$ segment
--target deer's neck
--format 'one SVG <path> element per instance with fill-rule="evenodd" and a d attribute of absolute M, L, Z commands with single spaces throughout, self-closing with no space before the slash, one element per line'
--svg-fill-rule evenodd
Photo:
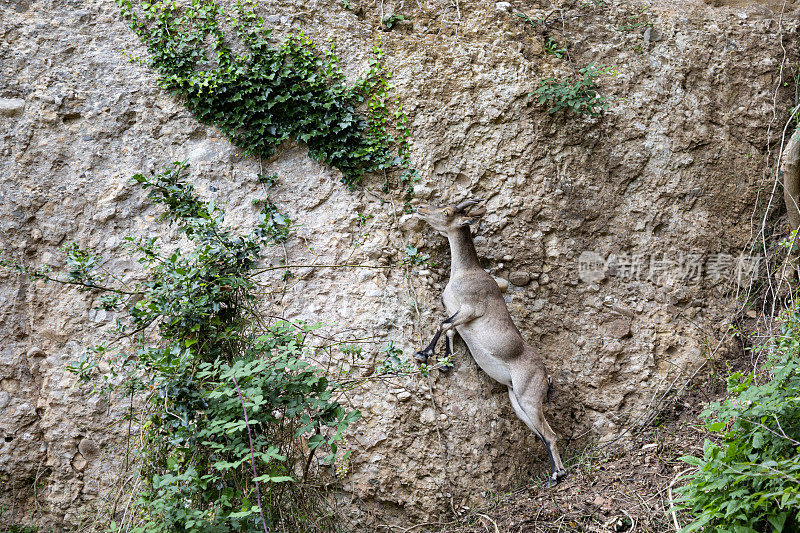
<path fill-rule="evenodd" d="M 464 226 L 448 234 L 451 254 L 451 278 L 458 272 L 471 269 L 482 269 L 474 245 L 471 235 L 469 226 Z"/>

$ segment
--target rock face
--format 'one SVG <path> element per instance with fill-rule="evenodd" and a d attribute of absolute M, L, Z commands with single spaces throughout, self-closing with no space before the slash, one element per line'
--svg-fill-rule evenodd
<path fill-rule="evenodd" d="M 738 257 L 748 240 L 757 191 L 764 185 L 791 92 L 778 76 L 786 47 L 786 64 L 798 62 L 798 3 L 787 2 L 782 16 L 761 2 L 654 2 L 642 19 L 640 4 L 587 5 L 565 12 L 565 26 L 525 24 L 508 2 L 402 4 L 322 1 L 259 1 L 278 35 L 298 26 L 321 41 L 333 35 L 349 76 L 365 70 L 371 47 L 381 35 L 398 97 L 411 119 L 413 159 L 424 178 L 417 186 L 418 198 L 437 203 L 468 196 L 486 198 L 488 211 L 475 242 L 488 270 L 507 285 L 506 302 L 525 339 L 540 350 L 553 377 L 553 399 L 548 415 L 561 438 L 585 434 L 609 440 L 648 409 L 655 394 L 702 362 L 725 316 L 731 282 L 746 277 L 756 260 Z M 292 278 L 270 280 L 283 290 L 265 305 L 287 318 L 327 322 L 330 335 L 374 337 L 365 354 L 374 361 L 390 339 L 408 355 L 427 341 L 444 314 L 438 299 L 447 277 L 448 252 L 445 240 L 396 209 L 378 177 L 354 192 L 339 183 L 336 171 L 309 160 L 303 147 L 287 142 L 271 160 L 250 160 L 158 88 L 154 72 L 129 57 L 146 56 L 135 35 L 120 21 L 114 1 L 17 0 L 0 18 L 0 229 L 6 254 L 31 263 L 60 266 L 59 246 L 74 240 L 112 258 L 107 266 L 124 276 L 136 271 L 120 250 L 123 235 L 164 231 L 129 177 L 188 157 L 197 191 L 226 205 L 231 225 L 247 225 L 255 218 L 251 200 L 262 193 L 255 174 L 277 172 L 281 180 L 272 198 L 299 224 L 293 240 L 273 258 L 293 265 L 359 263 L 373 268 L 296 268 Z M 1 271 L 0 280 L 0 504 L 6 511 L 0 521 L 74 527 L 122 510 L 132 479 L 123 405 L 93 398 L 64 369 L 87 345 L 103 339 L 115 316 L 92 310 L 95 296 Z M 349 398 L 364 415 L 346 439 L 353 454 L 343 485 L 354 522 L 421 521 L 481 499 L 486 491 L 508 489 L 546 468 L 544 448 L 513 414 L 505 390 L 479 371 L 460 343 L 451 375 L 370 382 Z M 601 79 L 602 94 L 615 95 L 604 118 L 591 119 L 549 113 L 528 95 L 544 77 L 569 75 L 568 60 L 544 53 L 542 29 L 566 44 L 576 68 L 595 62 L 613 66 L 617 74 Z M 431 255 L 437 266 L 422 270 L 402 264 L 408 243 Z M 412 21 L 387 32 L 380 31 L 381 16 L 396 10 Z M 535 21 L 551 13 L 534 1 L 525 13 Z"/>

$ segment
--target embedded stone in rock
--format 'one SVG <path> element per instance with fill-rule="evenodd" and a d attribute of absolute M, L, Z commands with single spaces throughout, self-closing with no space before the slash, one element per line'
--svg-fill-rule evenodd
<path fill-rule="evenodd" d="M 16 393 L 19 387 L 19 381 L 13 378 L 6 378 L 1 380 L 0 381 L 0 388 L 4 391 L 12 394 Z"/>
<path fill-rule="evenodd" d="M 426 185 L 419 183 L 414 184 L 414 197 L 421 200 L 425 200 L 431 197 L 433 190 L 432 188 Z"/>
<path fill-rule="evenodd" d="M 657 42 L 662 39 L 661 32 L 656 28 L 652 27 L 648 27 L 644 32 L 644 42 Z"/>
<path fill-rule="evenodd" d="M 602 351 L 609 355 L 615 355 L 619 354 L 624 350 L 624 346 L 619 341 L 615 340 L 603 345 Z"/>
<path fill-rule="evenodd" d="M 15 98 L 0 98 L 0 116 L 14 117 L 23 114 L 25 106 L 25 102 L 23 99 Z"/>
<path fill-rule="evenodd" d="M 413 231 L 415 232 L 423 230 L 423 220 L 417 217 L 412 214 L 407 214 L 401 216 L 398 222 L 401 229 L 405 231 Z"/>
<path fill-rule="evenodd" d="M 526 272 L 518 271 L 514 271 L 509 276 L 509 280 L 513 285 L 518 286 L 526 286 L 530 281 L 530 275 Z"/>
<path fill-rule="evenodd" d="M 535 299 L 532 304 L 531 307 L 531 311 L 534 312 L 538 312 L 542 310 L 545 306 L 547 304 L 547 300 L 545 299 L 539 298 L 541 299 Z"/>
<path fill-rule="evenodd" d="M 33 374 L 37 374 L 39 371 L 41 361 L 47 356 L 45 352 L 41 349 L 37 347 L 33 347 L 28 350 L 27 355 L 27 359 L 29 371 Z"/>
<path fill-rule="evenodd" d="M 91 460 L 99 455 L 99 448 L 96 443 L 92 440 L 88 438 L 85 438 L 80 441 L 78 445 L 78 449 L 81 455 L 88 460 Z"/>
<path fill-rule="evenodd" d="M 88 462 L 80 453 L 76 453 L 71 462 L 73 468 L 78 471 L 82 471 L 87 467 Z"/>
<path fill-rule="evenodd" d="M 503 278 L 494 278 L 497 284 L 501 291 L 502 292 L 506 292 L 509 286 L 509 281 Z"/>
<path fill-rule="evenodd" d="M 27 353 L 27 357 L 31 358 L 34 357 L 46 357 L 46 353 L 40 348 L 34 346 L 29 349 Z"/>
<path fill-rule="evenodd" d="M 624 318 L 618 318 L 602 324 L 602 331 L 604 336 L 618 339 L 623 338 L 629 335 L 631 331 L 631 320 Z"/>

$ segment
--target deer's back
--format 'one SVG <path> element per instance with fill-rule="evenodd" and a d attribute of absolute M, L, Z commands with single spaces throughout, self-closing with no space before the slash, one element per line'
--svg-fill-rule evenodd
<path fill-rule="evenodd" d="M 456 328 L 459 334 L 468 346 L 471 354 L 480 367 L 495 380 L 506 385 L 511 385 L 511 377 L 510 364 L 520 364 L 527 354 L 526 345 L 514 323 L 509 313 L 501 292 L 493 278 L 482 270 L 460 275 L 450 280 L 443 294 L 443 300 L 449 314 L 453 314 L 466 304 L 476 309 L 480 316 Z"/>

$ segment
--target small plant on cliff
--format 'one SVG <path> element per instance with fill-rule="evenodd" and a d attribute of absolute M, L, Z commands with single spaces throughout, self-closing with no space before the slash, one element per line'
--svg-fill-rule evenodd
<path fill-rule="evenodd" d="M 624 18 L 624 23 L 617 27 L 618 31 L 627 33 L 636 30 L 649 27 L 653 27 L 653 23 L 648 20 L 650 6 L 641 6 L 632 13 L 627 14 Z"/>
<path fill-rule="evenodd" d="M 384 17 L 381 22 L 382 27 L 385 31 L 389 31 L 395 27 L 398 23 L 407 19 L 404 15 L 395 13 L 391 13 Z"/>
<path fill-rule="evenodd" d="M 553 114 L 565 108 L 577 115 L 599 116 L 603 110 L 609 107 L 609 98 L 600 94 L 598 90 L 597 78 L 612 71 L 611 67 L 597 66 L 593 63 L 579 70 L 580 75 L 575 79 L 566 79 L 548 78 L 541 80 L 539 86 L 530 96 L 537 97 L 539 104 L 550 104 L 549 113 Z"/>
<path fill-rule="evenodd" d="M 126 529 L 139 532 L 296 531 L 319 531 L 325 524 L 310 486 L 301 484 L 313 471 L 315 455 L 328 464 L 334 462 L 344 429 L 360 415 L 357 411 L 348 411 L 334 399 L 338 387 L 318 369 L 303 361 L 305 339 L 311 328 L 281 321 L 267 322 L 259 308 L 254 272 L 263 248 L 286 237 L 283 229 L 270 223 L 278 209 L 264 210 L 261 221 L 250 234 L 236 234 L 224 226 L 224 212 L 212 202 L 199 201 L 186 179 L 186 163 L 178 163 L 153 177 L 137 175 L 133 179 L 150 192 L 150 199 L 165 208 L 160 220 L 176 226 L 183 238 L 180 245 L 169 246 L 153 238 L 126 238 L 131 253 L 142 266 L 142 280 L 132 286 L 115 286 L 116 277 L 103 273 L 99 257 L 74 245 L 67 246 L 68 271 L 60 278 L 46 270 L 23 269 L 34 277 L 75 285 L 84 290 L 101 292 L 100 307 L 119 314 L 113 335 L 118 341 L 94 347 L 68 368 L 85 383 L 100 381 L 106 391 L 115 390 L 137 397 L 144 410 L 130 413 L 142 432 L 144 487 L 136 508 L 126 516 Z M 100 360 L 110 363 L 110 369 L 101 372 Z"/>
<path fill-rule="evenodd" d="M 544 43 L 544 50 L 547 54 L 556 56 L 559 59 L 563 57 L 566 52 L 566 48 L 562 48 L 560 43 L 551 37 L 547 37 Z"/>
<path fill-rule="evenodd" d="M 707 419 L 707 428 L 713 437 L 705 441 L 702 457 L 684 456 L 683 460 L 695 466 L 697 470 L 688 476 L 688 483 L 680 489 L 682 495 L 680 506 L 692 515 L 692 522 L 682 529 L 682 533 L 697 531 L 748 533 L 797 531 L 800 526 L 800 360 L 797 355 L 800 348 L 800 308 L 796 305 L 782 313 L 780 333 L 763 346 L 767 362 L 759 372 L 735 373 L 728 380 L 729 399 L 714 403 L 701 415 Z"/>
<path fill-rule="evenodd" d="M 289 138 L 305 142 L 311 157 L 334 166 L 342 172 L 342 180 L 352 187 L 364 174 L 392 167 L 402 161 L 409 168 L 403 154 L 406 138 L 397 139 L 389 132 L 392 115 L 386 107 L 389 73 L 379 52 L 372 60 L 369 71 L 352 86 L 347 86 L 333 47 L 319 51 L 313 41 L 301 34 L 290 34 L 276 47 L 270 42 L 271 30 L 264 27 L 264 20 L 255 13 L 255 2 L 239 1 L 228 11 L 211 0 L 193 0 L 187 4 L 170 1 L 137 2 L 133 0 L 116 0 L 125 18 L 147 46 L 151 64 L 159 73 L 161 86 L 182 98 L 199 120 L 217 126 L 247 153 L 269 156 L 281 142 Z M 400 151 L 399 156 L 392 154 L 395 148 Z"/>

